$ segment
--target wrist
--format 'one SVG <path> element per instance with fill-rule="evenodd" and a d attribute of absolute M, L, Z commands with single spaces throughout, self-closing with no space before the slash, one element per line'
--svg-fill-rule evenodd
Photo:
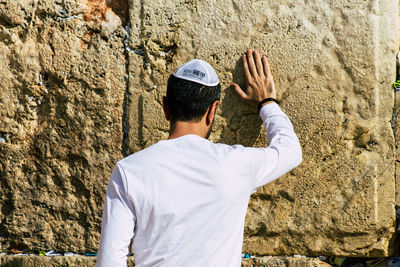
<path fill-rule="evenodd" d="M 266 98 L 260 101 L 257 106 L 258 110 L 258 114 L 260 112 L 261 108 L 265 105 L 269 104 L 270 103 L 274 103 L 274 102 L 278 104 L 279 106 L 280 102 L 277 99 L 273 98 L 269 98 L 271 97 L 267 98 Z"/>

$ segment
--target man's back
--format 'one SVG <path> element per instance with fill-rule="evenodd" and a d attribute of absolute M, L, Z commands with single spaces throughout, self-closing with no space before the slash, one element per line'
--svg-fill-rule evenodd
<path fill-rule="evenodd" d="M 240 145 L 234 146 L 213 143 L 196 135 L 187 135 L 174 139 L 161 141 L 120 161 L 114 171 L 110 180 L 104 212 L 102 232 L 114 232 L 110 235 L 102 234 L 102 238 L 107 238 L 111 240 L 102 240 L 100 251 L 113 251 L 112 246 L 126 247 L 132 235 L 136 266 L 240 266 L 240 257 L 243 238 L 244 221 L 249 197 L 258 187 L 272 181 L 298 164 L 301 159 L 301 150 L 296 136 L 289 120 L 276 104 L 270 104 L 260 111 L 266 127 L 270 144 L 269 148 L 246 148 Z M 103 254 L 99 261 L 110 262 L 108 266 L 122 264 L 126 259 L 126 251 L 113 252 L 112 256 Z"/>
<path fill-rule="evenodd" d="M 125 170 L 128 193 L 132 198 L 137 216 L 136 221 L 136 233 L 133 245 L 137 262 L 144 262 L 143 266 L 155 266 L 158 262 L 165 266 L 220 266 L 221 259 L 228 260 L 226 266 L 233 266 L 232 262 L 240 262 L 244 220 L 248 202 L 252 189 L 252 184 L 249 179 L 250 167 L 244 153 L 239 152 L 240 148 L 236 149 L 225 145 L 216 145 L 196 135 L 187 135 L 173 140 L 161 141 L 147 149 L 123 160 L 119 163 L 119 167 Z"/>
<path fill-rule="evenodd" d="M 126 266 L 128 246 L 132 238 L 136 267 L 164 266 L 238 267 L 241 263 L 240 258 L 243 239 L 244 222 L 249 197 L 257 188 L 270 182 L 294 168 L 301 162 L 302 156 L 300 144 L 290 121 L 277 104 L 275 87 L 266 56 L 261 57 L 257 51 L 248 50 L 242 57 L 247 89 L 242 90 L 239 85 L 232 83 L 233 88 L 241 99 L 256 107 L 265 127 L 269 146 L 265 148 L 254 148 L 216 144 L 206 140 L 210 134 L 221 94 L 221 89 L 217 74 L 207 62 L 196 59 L 187 62 L 177 69 L 168 79 L 167 94 L 163 99 L 164 114 L 170 125 L 169 139 L 160 142 L 117 163 L 108 185 L 106 200 L 103 213 L 102 230 L 97 266 Z"/>

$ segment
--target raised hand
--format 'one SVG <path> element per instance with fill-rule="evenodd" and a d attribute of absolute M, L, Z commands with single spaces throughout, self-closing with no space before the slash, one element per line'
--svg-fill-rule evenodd
<path fill-rule="evenodd" d="M 242 55 L 243 66 L 246 79 L 246 89 L 244 90 L 237 84 L 232 82 L 231 85 L 237 93 L 241 99 L 251 105 L 256 106 L 264 99 L 269 98 L 276 98 L 276 93 L 274 81 L 271 73 L 267 57 L 265 56 L 260 57 L 259 52 L 254 50 L 249 49 L 246 54 Z M 267 104 L 274 101 L 269 101 L 264 104 Z"/>

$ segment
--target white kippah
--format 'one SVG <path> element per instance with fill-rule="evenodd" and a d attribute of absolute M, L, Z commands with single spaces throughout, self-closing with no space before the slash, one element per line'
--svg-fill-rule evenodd
<path fill-rule="evenodd" d="M 173 74 L 175 77 L 183 79 L 202 84 L 208 86 L 215 86 L 219 84 L 219 80 L 217 75 L 213 68 L 212 68 L 210 64 L 202 60 L 197 59 L 193 59 L 185 63 L 176 70 Z"/>

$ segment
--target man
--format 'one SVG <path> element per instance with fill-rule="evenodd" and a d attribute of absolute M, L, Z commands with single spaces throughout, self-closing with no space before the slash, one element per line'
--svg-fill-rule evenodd
<path fill-rule="evenodd" d="M 270 70 L 267 58 L 256 51 L 249 50 L 242 58 L 247 84 L 245 92 L 236 84 L 232 83 L 233 88 L 243 100 L 254 106 L 258 106 L 260 116 L 266 128 L 269 145 L 267 148 L 247 148 L 239 145 L 231 146 L 213 143 L 205 139 L 210 133 L 216 109 L 219 104 L 220 88 L 217 75 L 209 64 L 200 60 L 189 61 L 176 70 L 168 81 L 167 95 L 164 99 L 164 111 L 166 119 L 170 122 L 170 135 L 168 140 L 163 140 L 118 162 L 113 172 L 109 183 L 103 215 L 101 243 L 99 248 L 97 266 L 126 266 L 126 260 L 131 239 L 137 267 L 152 266 L 204 267 L 211 266 L 240 266 L 244 224 L 249 197 L 257 188 L 270 182 L 294 168 L 302 161 L 301 148 L 290 121 L 277 105 L 275 85 Z"/>

